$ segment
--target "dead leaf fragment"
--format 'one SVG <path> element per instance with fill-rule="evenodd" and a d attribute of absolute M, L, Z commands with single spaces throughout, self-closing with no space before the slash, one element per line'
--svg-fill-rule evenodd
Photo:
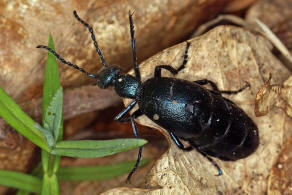
<path fill-rule="evenodd" d="M 292 194 L 292 142 L 292 137 L 291 137 L 284 146 L 280 154 L 271 171 L 269 178 L 268 195 L 278 195 L 283 194 L 285 195 Z"/>
<path fill-rule="evenodd" d="M 235 0 L 231 2 L 225 7 L 224 12 L 239 12 L 237 11 L 243 10 L 247 8 L 255 2 L 257 1 L 255 0 L 243 0 L 245 1 L 239 0 Z"/>
<path fill-rule="evenodd" d="M 286 113 L 288 116 L 292 117 L 292 76 L 291 76 L 284 82 L 283 86 L 274 84 L 275 85 L 271 85 L 271 77 L 272 79 L 271 75 L 270 77 L 267 81 L 259 91 L 256 96 L 255 107 L 255 113 L 257 117 L 266 115 L 273 107 L 277 107 L 283 109 Z"/>

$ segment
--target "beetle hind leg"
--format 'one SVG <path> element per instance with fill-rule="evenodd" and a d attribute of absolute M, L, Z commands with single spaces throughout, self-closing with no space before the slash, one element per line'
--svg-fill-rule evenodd
<path fill-rule="evenodd" d="M 210 157 L 204 152 L 200 150 L 197 148 L 196 148 L 199 153 L 200 153 L 211 162 L 216 169 L 217 169 L 218 173 L 216 176 L 221 176 L 223 174 L 221 169 L 217 163 Z"/>
<path fill-rule="evenodd" d="M 203 80 L 199 80 L 193 81 L 196 83 L 200 85 L 205 85 L 209 84 L 211 86 L 212 90 L 212 92 L 216 93 L 217 94 L 226 94 L 230 95 L 232 94 L 236 94 L 240 92 L 249 87 L 250 87 L 250 85 L 247 81 L 246 84 L 244 86 L 237 90 L 231 91 L 233 90 L 219 90 L 217 86 L 214 82 L 207 79 L 201 79 Z"/>

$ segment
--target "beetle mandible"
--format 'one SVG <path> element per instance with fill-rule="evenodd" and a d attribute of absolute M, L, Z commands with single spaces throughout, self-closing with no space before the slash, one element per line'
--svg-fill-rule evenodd
<path fill-rule="evenodd" d="M 115 121 L 124 122 L 130 121 L 132 126 L 135 137 L 139 138 L 138 130 L 134 119 L 142 115 L 145 115 L 168 132 L 171 138 L 178 147 L 183 150 L 188 150 L 195 149 L 210 160 L 218 170 L 218 175 L 222 174 L 221 168 L 208 156 L 213 156 L 223 160 L 227 160 L 232 161 L 246 157 L 255 151 L 259 144 L 259 139 L 257 127 L 250 117 L 240 108 L 236 104 L 222 96 L 222 94 L 235 94 L 240 92 L 249 87 L 249 83 L 238 90 L 234 91 L 220 91 L 215 83 L 206 79 L 198 80 L 193 82 L 174 78 L 165 77 L 161 77 L 161 70 L 164 69 L 175 75 L 186 67 L 190 43 L 187 42 L 182 64 L 176 69 L 168 65 L 160 65 L 155 67 L 154 76 L 143 82 L 141 80 L 139 67 L 137 62 L 134 33 L 135 33 L 132 17 L 133 13 L 129 12 L 129 17 L 131 41 L 135 76 L 120 73 L 121 69 L 119 66 L 108 65 L 105 60 L 98 46 L 92 27 L 80 18 L 74 9 L 73 14 L 78 21 L 85 25 L 91 34 L 91 38 L 102 63 L 103 67 L 98 74 L 92 74 L 64 59 L 52 49 L 47 46 L 41 45 L 36 47 L 46 49 L 57 57 L 61 62 L 70 66 L 84 73 L 88 76 L 97 80 L 97 86 L 103 89 L 113 86 L 118 95 L 125 98 L 134 99 L 126 108 L 115 117 Z M 126 180 L 129 180 L 138 167 L 142 154 L 143 145 L 139 148 L 138 157 L 135 166 L 129 174 Z M 137 103 L 139 108 L 128 117 L 127 116 Z M 180 139 L 188 142 L 190 146 L 186 147 L 181 143 Z M 202 86 L 208 84 L 212 87 L 208 89 Z"/>

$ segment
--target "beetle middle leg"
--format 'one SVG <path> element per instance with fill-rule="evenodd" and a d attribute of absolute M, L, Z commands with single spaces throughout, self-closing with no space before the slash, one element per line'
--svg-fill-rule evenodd
<path fill-rule="evenodd" d="M 188 51 L 190 46 L 190 42 L 185 42 L 187 43 L 184 55 L 183 57 L 184 57 L 182 65 L 176 69 L 169 65 L 160 65 L 155 67 L 154 77 L 161 77 L 161 69 L 165 69 L 169 71 L 173 74 L 175 75 L 179 73 L 178 72 L 185 68 L 185 66 L 187 62 L 188 55 Z"/>
<path fill-rule="evenodd" d="M 206 79 L 202 79 L 202 80 L 193 81 L 196 83 L 200 85 L 203 85 L 210 84 L 211 87 L 213 92 L 220 94 L 236 94 L 242 91 L 248 87 L 250 87 L 250 85 L 247 81 L 246 84 L 244 86 L 237 90 L 219 90 L 216 84 L 212 81 Z"/>

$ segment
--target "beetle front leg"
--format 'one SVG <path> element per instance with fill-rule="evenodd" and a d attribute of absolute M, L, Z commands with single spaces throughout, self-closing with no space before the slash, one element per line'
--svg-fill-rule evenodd
<path fill-rule="evenodd" d="M 178 147 L 180 149 L 187 151 L 189 151 L 193 149 L 194 148 L 190 146 L 186 147 L 181 143 L 179 139 L 174 133 L 170 132 L 169 133 L 171 138 L 175 143 Z"/>
<path fill-rule="evenodd" d="M 176 69 L 169 65 L 164 65 L 156 66 L 155 68 L 154 77 L 161 77 L 161 69 L 165 69 L 169 71 L 173 74 L 175 75 L 179 73 L 178 72 L 185 68 L 186 62 L 187 64 L 188 50 L 189 50 L 190 42 L 187 42 L 187 43 L 184 55 L 183 57 L 184 57 L 182 65 Z"/>
<path fill-rule="evenodd" d="M 138 157 L 136 163 L 134 167 L 129 174 L 127 178 L 127 182 L 129 182 L 132 176 L 136 171 L 139 165 L 140 161 L 142 157 L 142 152 L 143 146 L 140 146 L 139 148 Z M 130 118 L 132 126 L 133 132 L 136 138 L 139 138 L 139 135 L 138 130 L 136 126 L 136 124 L 134 119 L 138 117 L 137 115 L 139 115 L 139 110 L 136 111 L 132 114 Z"/>
<path fill-rule="evenodd" d="M 130 117 L 123 118 L 119 118 L 118 120 L 115 121 L 122 122 L 129 122 L 131 119 L 131 115 Z M 142 115 L 143 115 L 142 111 L 139 109 L 135 111 L 136 115 L 135 114 L 135 118 L 137 118 Z"/>
<path fill-rule="evenodd" d="M 125 118 L 121 118 L 130 112 L 136 104 L 138 102 L 134 100 L 135 101 L 133 101 L 121 112 L 114 118 L 115 121 L 124 122 L 128 122 L 130 121 L 130 117 Z"/>
<path fill-rule="evenodd" d="M 124 116 L 128 113 L 129 113 L 131 109 L 135 106 L 137 102 L 135 100 L 129 104 L 124 110 L 115 117 L 115 120 L 121 122 L 126 122 L 131 121 L 133 132 L 135 137 L 138 138 L 139 138 L 139 135 L 138 130 L 135 123 L 134 119 L 142 115 L 143 114 L 140 109 L 136 110 L 130 117 L 122 118 Z M 140 146 L 139 148 L 138 157 L 136 163 L 134 167 L 129 174 L 127 178 L 127 182 L 129 182 L 133 174 L 134 174 L 138 167 L 141 159 L 142 157 L 142 152 L 143 146 Z"/>

